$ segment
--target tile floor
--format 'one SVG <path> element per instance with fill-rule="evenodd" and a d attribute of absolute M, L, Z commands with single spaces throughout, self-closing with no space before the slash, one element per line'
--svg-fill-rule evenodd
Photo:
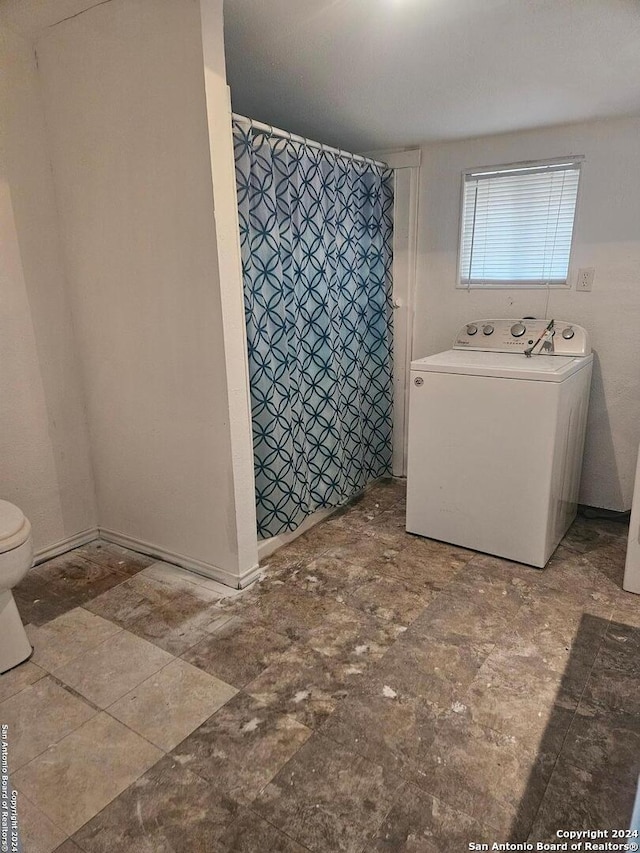
<path fill-rule="evenodd" d="M 263 579 L 243 594 L 112 545 L 94 543 L 33 569 L 15 594 L 36 651 L 30 661 L 0 678 L 0 722 L 8 724 L 11 781 L 19 793 L 19 812 L 26 853 L 131 851 L 209 853 L 281 851 L 406 851 L 432 853 L 467 850 L 469 841 L 552 840 L 556 828 L 610 828 L 627 826 L 640 764 L 640 600 L 620 590 L 627 529 L 617 522 L 577 520 L 544 572 L 405 534 L 403 484 L 380 480 L 351 505 L 268 559 Z"/>

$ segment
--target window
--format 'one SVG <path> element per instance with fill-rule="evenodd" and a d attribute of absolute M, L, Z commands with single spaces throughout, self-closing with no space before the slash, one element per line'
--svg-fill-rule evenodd
<path fill-rule="evenodd" d="M 464 173 L 459 261 L 459 287 L 566 286 L 581 162 L 582 158 L 568 157 L 558 160 L 470 170 Z"/>

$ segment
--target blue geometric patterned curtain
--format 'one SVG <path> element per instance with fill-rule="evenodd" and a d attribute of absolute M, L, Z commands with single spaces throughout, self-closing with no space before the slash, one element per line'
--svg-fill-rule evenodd
<path fill-rule="evenodd" d="M 391 171 L 286 139 L 256 128 L 250 121 L 233 120 L 248 346 L 255 465 L 258 535 L 263 538 L 296 528 L 306 516 L 318 508 L 339 506 L 371 480 L 391 472 L 392 442 L 392 319 L 391 286 L 393 190 Z"/>

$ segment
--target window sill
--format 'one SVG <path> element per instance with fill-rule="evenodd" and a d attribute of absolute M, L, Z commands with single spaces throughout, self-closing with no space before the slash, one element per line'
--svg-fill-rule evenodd
<path fill-rule="evenodd" d="M 534 290 L 545 291 L 553 289 L 556 290 L 568 290 L 572 288 L 570 282 L 547 284 L 520 282 L 511 282 L 497 283 L 493 282 L 491 283 L 473 283 L 469 284 L 459 283 L 456 285 L 456 289 L 463 290 Z"/>

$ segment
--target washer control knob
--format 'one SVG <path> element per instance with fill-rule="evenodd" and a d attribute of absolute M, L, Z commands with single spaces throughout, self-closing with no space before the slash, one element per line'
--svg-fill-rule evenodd
<path fill-rule="evenodd" d="M 574 337 L 575 333 L 572 327 L 567 327 L 563 329 L 562 333 L 562 337 L 566 340 L 570 340 Z"/>
<path fill-rule="evenodd" d="M 490 324 L 486 324 L 483 328 L 483 333 L 486 337 L 487 336 L 491 335 L 494 331 L 494 326 Z"/>
<path fill-rule="evenodd" d="M 512 326 L 510 331 L 513 337 L 521 337 L 526 332 L 526 328 L 524 324 L 519 322 Z"/>
<path fill-rule="evenodd" d="M 421 377 L 419 376 L 414 379 L 414 384 L 417 386 L 422 386 L 424 383 L 424 379 Z"/>
<path fill-rule="evenodd" d="M 473 324 L 468 324 L 466 328 L 466 331 L 469 336 L 472 336 L 476 334 L 478 330 L 477 325 Z"/>

